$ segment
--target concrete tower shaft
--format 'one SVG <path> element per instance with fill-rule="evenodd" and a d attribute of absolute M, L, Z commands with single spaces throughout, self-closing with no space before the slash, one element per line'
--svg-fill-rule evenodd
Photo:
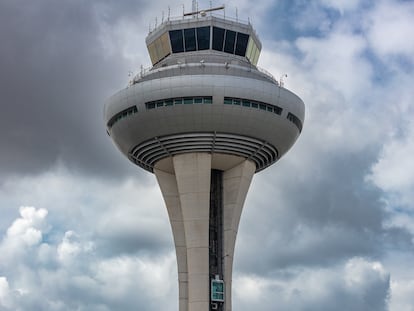
<path fill-rule="evenodd" d="M 154 172 L 156 176 L 167 207 L 173 233 L 177 257 L 179 284 L 180 311 L 194 310 L 210 310 L 210 275 L 209 252 L 213 246 L 209 238 L 210 215 L 211 211 L 210 188 L 211 182 L 212 156 L 208 153 L 185 153 L 173 157 L 174 172 L 172 173 L 155 168 Z M 220 216 L 222 220 L 222 251 L 219 259 L 222 263 L 222 271 L 218 272 L 221 279 L 225 280 L 225 296 L 226 306 L 224 310 L 231 310 L 231 291 L 233 256 L 238 226 L 244 201 L 256 168 L 254 162 L 238 157 L 239 164 L 232 168 L 222 171 L 222 211 Z M 215 168 L 224 168 L 216 164 Z M 220 160 L 226 160 L 226 156 Z M 230 161 L 235 161 L 233 157 Z"/>
<path fill-rule="evenodd" d="M 305 109 L 304 104 L 298 96 L 280 85 L 271 75 L 256 66 L 261 50 L 261 42 L 250 24 L 217 17 L 200 11 L 194 16 L 166 21 L 148 35 L 146 42 L 153 66 L 149 71 L 144 70 L 132 80 L 129 86 L 112 96 L 105 106 L 104 114 L 108 134 L 123 154 L 133 163 L 156 175 L 167 209 L 173 234 L 177 258 L 179 293 L 179 311 L 232 311 L 231 296 L 233 257 L 238 228 L 244 202 L 254 173 L 262 170 L 279 160 L 292 146 L 302 131 Z"/>

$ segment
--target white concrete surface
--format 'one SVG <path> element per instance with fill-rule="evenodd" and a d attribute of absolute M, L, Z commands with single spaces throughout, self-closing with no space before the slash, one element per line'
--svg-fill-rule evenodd
<path fill-rule="evenodd" d="M 235 242 L 242 209 L 256 167 L 253 162 L 240 158 L 235 160 L 235 156 L 229 156 L 226 166 L 226 155 L 221 155 L 218 162 L 210 153 L 187 153 L 172 157 L 172 168 L 169 164 L 166 172 L 165 161 L 160 163 L 159 167 L 155 167 L 154 171 L 161 189 L 168 212 L 173 233 L 177 259 L 179 290 L 179 311 L 208 311 L 210 303 L 209 258 L 209 220 L 211 169 L 220 169 L 227 168 L 223 174 L 223 234 L 224 276 L 226 298 L 225 305 L 225 311 L 231 311 L 231 298 L 232 270 Z M 234 163 L 234 167 L 230 167 L 229 163 Z"/>

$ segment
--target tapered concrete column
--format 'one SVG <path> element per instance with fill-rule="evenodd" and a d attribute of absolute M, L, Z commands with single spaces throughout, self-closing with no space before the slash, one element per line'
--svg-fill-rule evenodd
<path fill-rule="evenodd" d="M 188 279 L 187 256 L 187 251 L 184 226 L 183 217 L 181 209 L 181 205 L 177 186 L 176 177 L 175 175 L 157 169 L 153 169 L 155 174 L 163 196 L 167 209 L 173 234 L 176 252 L 179 288 L 179 311 L 188 311 Z"/>
<path fill-rule="evenodd" d="M 210 194 L 211 162 L 211 155 L 207 153 L 189 153 L 178 155 L 173 157 L 173 162 L 182 212 L 187 250 L 188 280 L 188 311 L 209 311 L 209 216 Z"/>
<path fill-rule="evenodd" d="M 224 278 L 226 290 L 225 291 L 225 311 L 232 311 L 231 297 L 233 260 L 236 238 L 242 210 L 247 193 L 253 176 L 255 172 L 256 166 L 252 161 L 246 160 L 235 167 L 224 172 L 223 177 L 223 214 L 224 264 Z"/>
<path fill-rule="evenodd" d="M 212 168 L 212 156 L 207 153 L 188 153 L 173 157 L 171 164 L 166 171 L 156 167 L 154 171 L 161 189 L 168 212 L 173 233 L 176 251 L 179 283 L 179 311 L 209 311 L 210 300 L 209 242 L 211 169 L 218 169 L 223 171 L 223 212 L 222 216 L 223 270 L 223 279 L 225 283 L 225 296 L 224 311 L 232 311 L 231 296 L 232 270 L 235 242 L 243 205 L 256 167 L 253 162 L 239 158 L 230 158 L 238 162 L 231 168 L 225 168 L 217 162 Z M 223 156 L 221 159 L 231 163 L 229 158 Z"/>

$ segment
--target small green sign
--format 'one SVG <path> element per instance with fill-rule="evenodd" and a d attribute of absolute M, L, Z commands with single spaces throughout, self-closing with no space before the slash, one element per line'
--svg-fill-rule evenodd
<path fill-rule="evenodd" d="M 211 282 L 211 300 L 213 301 L 224 302 L 224 281 L 222 280 L 212 279 Z"/>

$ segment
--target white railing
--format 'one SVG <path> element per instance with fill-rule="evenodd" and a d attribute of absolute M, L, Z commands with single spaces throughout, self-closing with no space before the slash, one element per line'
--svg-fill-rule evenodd
<path fill-rule="evenodd" d="M 268 76 L 275 82 L 278 84 L 279 84 L 279 83 L 271 73 L 265 69 L 258 66 L 256 66 L 257 70 L 264 74 Z"/>
<path fill-rule="evenodd" d="M 141 79 L 150 74 L 153 67 L 149 67 L 143 68 L 145 67 L 141 66 L 140 72 L 132 78 L 129 82 L 129 86 L 130 86 L 136 83 Z M 245 70 L 250 71 L 253 68 L 244 67 L 245 66 L 234 65 L 227 63 L 219 64 L 221 63 L 203 63 L 202 66 L 217 66 L 236 67 Z M 189 63 L 179 64 L 177 63 L 176 65 L 168 66 L 170 68 L 163 67 L 158 68 L 153 72 L 162 71 L 171 68 L 173 66 L 180 68 L 187 67 L 193 67 L 200 66 L 200 64 L 196 63 Z M 280 85 L 279 81 L 275 79 L 275 78 L 270 72 L 263 68 L 256 66 L 257 67 L 252 67 L 261 73 L 269 78 L 278 85 Z"/>

